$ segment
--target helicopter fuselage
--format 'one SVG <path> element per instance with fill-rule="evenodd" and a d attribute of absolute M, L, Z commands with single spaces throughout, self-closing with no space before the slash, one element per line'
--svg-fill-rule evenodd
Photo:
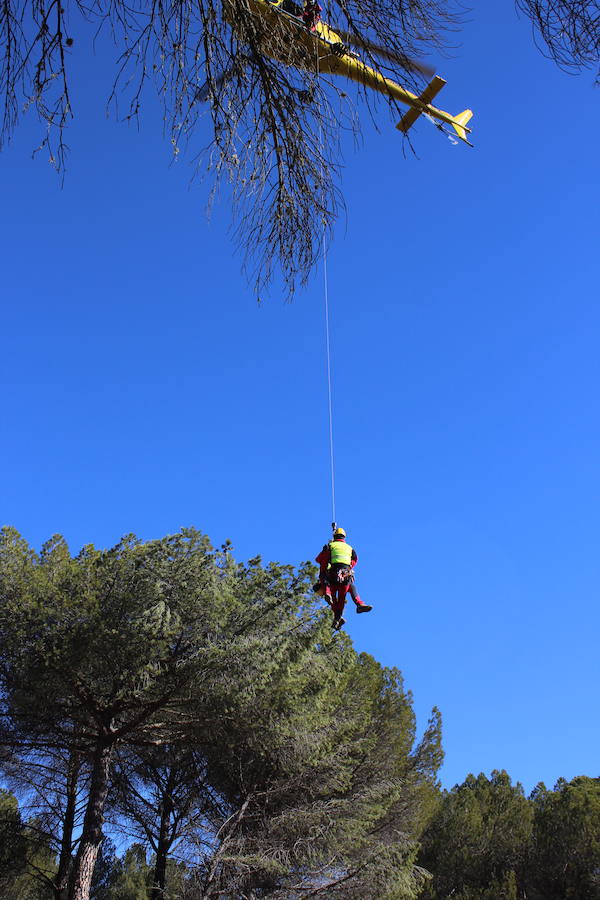
<path fill-rule="evenodd" d="M 396 127 L 405 132 L 423 112 L 438 121 L 451 126 L 460 139 L 468 143 L 466 123 L 473 114 L 469 109 L 455 116 L 433 106 L 430 102 L 446 83 L 440 76 L 435 76 L 421 95 L 415 94 L 366 64 L 346 47 L 338 34 L 324 21 L 317 22 L 314 30 L 310 30 L 299 17 L 285 12 L 281 7 L 282 0 L 273 3 L 268 0 L 224 0 L 224 17 L 235 30 L 234 3 L 243 3 L 258 19 L 260 24 L 256 31 L 259 53 L 301 70 L 345 77 L 369 89 L 375 90 L 411 108 Z"/>

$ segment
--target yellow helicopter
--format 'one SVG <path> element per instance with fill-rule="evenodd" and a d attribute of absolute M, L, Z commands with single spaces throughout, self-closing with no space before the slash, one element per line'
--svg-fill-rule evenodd
<path fill-rule="evenodd" d="M 410 107 L 396 127 L 405 134 L 423 113 L 436 122 L 450 126 L 459 139 L 472 146 L 466 136 L 472 130 L 466 126 L 474 114 L 469 108 L 454 116 L 434 106 L 430 103 L 447 82 L 436 74 L 421 94 L 417 95 L 367 65 L 348 47 L 349 43 L 380 56 L 402 62 L 405 67 L 415 69 L 426 75 L 433 74 L 433 70 L 408 58 L 402 58 L 366 40 L 332 28 L 319 17 L 318 12 L 309 12 L 320 9 L 313 0 L 306 0 L 304 8 L 293 0 L 224 0 L 224 17 L 235 31 L 235 2 L 241 2 L 260 22 L 258 50 L 261 54 L 302 70 L 316 71 L 320 74 L 342 75 L 367 88 L 373 89 Z"/>

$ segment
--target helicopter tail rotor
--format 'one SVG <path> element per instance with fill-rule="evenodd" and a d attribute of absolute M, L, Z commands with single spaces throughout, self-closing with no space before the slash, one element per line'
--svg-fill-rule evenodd
<path fill-rule="evenodd" d="M 454 121 L 451 123 L 454 130 L 460 139 L 468 143 L 467 134 L 464 126 L 469 122 L 473 115 L 473 110 L 467 109 L 454 117 Z"/>

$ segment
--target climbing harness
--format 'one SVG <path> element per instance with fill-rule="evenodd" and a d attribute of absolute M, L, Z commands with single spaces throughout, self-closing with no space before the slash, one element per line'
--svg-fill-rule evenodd
<path fill-rule="evenodd" d="M 334 574 L 335 581 L 339 584 L 351 584 L 354 580 L 354 574 L 351 568 L 346 567 L 337 569 Z"/>

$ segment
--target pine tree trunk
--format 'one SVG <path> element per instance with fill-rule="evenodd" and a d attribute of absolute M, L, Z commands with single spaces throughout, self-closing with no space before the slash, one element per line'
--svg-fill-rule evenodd
<path fill-rule="evenodd" d="M 161 813 L 160 828 L 157 847 L 155 868 L 154 872 L 153 883 L 150 900 L 162 900 L 165 891 L 167 859 L 171 841 L 171 837 L 169 833 L 170 816 L 172 812 L 173 806 L 171 795 L 173 776 L 173 772 L 171 769 L 161 807 Z"/>
<path fill-rule="evenodd" d="M 69 900 L 89 900 L 91 884 L 95 865 L 102 837 L 103 813 L 108 790 L 110 766 L 113 746 L 100 741 L 97 745 L 94 757 L 90 788 L 81 838 L 76 858 L 71 886 L 69 893 Z"/>
<path fill-rule="evenodd" d="M 153 879 L 153 883 L 150 900 L 161 900 L 164 896 L 166 877 L 167 853 L 164 843 L 159 845 L 157 853 Z"/>
<path fill-rule="evenodd" d="M 68 892 L 69 876 L 72 858 L 71 854 L 72 848 L 77 796 L 77 786 L 80 769 L 80 762 L 78 754 L 71 753 L 67 775 L 66 794 L 67 799 L 64 818 L 58 869 L 56 880 L 56 894 L 57 900 L 67 900 Z"/>

